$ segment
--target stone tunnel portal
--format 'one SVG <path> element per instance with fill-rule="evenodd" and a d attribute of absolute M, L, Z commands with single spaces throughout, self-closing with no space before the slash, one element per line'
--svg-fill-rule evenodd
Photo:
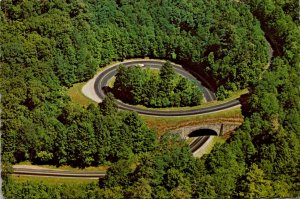
<path fill-rule="evenodd" d="M 192 137 L 207 136 L 218 136 L 218 134 L 215 130 L 209 129 L 198 129 L 196 130 L 191 132 L 188 136 L 188 137 Z"/>

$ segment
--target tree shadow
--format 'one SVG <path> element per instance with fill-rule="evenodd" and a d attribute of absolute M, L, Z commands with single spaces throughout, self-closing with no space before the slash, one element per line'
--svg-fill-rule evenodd
<path fill-rule="evenodd" d="M 239 99 L 241 105 L 242 113 L 243 116 L 248 116 L 250 115 L 250 111 L 249 100 L 251 95 L 249 94 L 251 93 L 247 93 L 242 95 L 241 95 Z"/>
<path fill-rule="evenodd" d="M 102 89 L 106 95 L 109 93 L 113 93 L 114 94 L 113 90 L 114 89 L 108 86 L 104 86 L 103 88 L 102 86 Z"/>
<path fill-rule="evenodd" d="M 204 63 L 193 63 L 192 61 L 188 60 L 182 60 L 180 61 L 176 61 L 176 63 L 181 64 L 184 69 L 192 74 L 195 78 L 201 82 L 201 84 L 210 90 L 215 93 L 216 92 L 218 87 L 216 83 L 212 77 L 204 71 L 205 65 Z M 195 75 L 196 74 L 198 75 Z"/>

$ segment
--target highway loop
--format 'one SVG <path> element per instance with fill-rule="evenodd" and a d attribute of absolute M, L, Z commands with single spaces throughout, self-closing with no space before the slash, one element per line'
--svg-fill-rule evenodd
<path fill-rule="evenodd" d="M 127 104 L 117 99 L 117 105 L 120 109 L 125 110 L 134 111 L 144 115 L 161 116 L 181 116 L 198 115 L 207 113 L 211 113 L 215 112 L 234 107 L 240 105 L 239 99 L 237 99 L 221 104 L 212 106 L 205 108 L 198 108 L 187 110 L 159 110 L 138 108 L 138 107 Z M 102 101 L 104 99 L 106 94 L 105 90 L 108 86 L 109 81 L 117 74 L 117 69 L 122 63 L 125 67 L 129 67 L 138 65 L 142 67 L 148 67 L 158 69 L 165 63 L 165 61 L 155 60 L 135 60 L 131 61 L 126 61 L 116 64 L 109 68 L 101 72 L 96 79 L 94 86 L 95 92 Z M 197 82 L 198 86 L 202 88 L 204 96 L 207 102 L 212 101 L 216 99 L 215 94 L 210 90 L 202 85 L 198 79 L 201 79 L 201 77 L 196 78 L 197 74 L 194 76 L 179 65 L 171 63 L 177 73 L 189 79 L 193 80 Z"/>

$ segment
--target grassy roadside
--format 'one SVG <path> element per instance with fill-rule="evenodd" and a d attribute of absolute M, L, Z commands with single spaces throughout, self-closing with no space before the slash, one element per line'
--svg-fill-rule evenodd
<path fill-rule="evenodd" d="M 91 104 L 93 104 L 97 105 L 97 103 L 84 95 L 82 92 L 82 89 L 87 82 L 80 82 L 82 83 L 77 83 L 72 86 L 72 87 L 67 90 L 67 94 L 68 94 L 72 102 L 74 102 L 79 104 L 85 107 L 86 107 Z M 98 68 L 95 74 L 96 75 L 102 71 L 112 66 L 114 64 L 119 62 L 112 62 L 112 63 L 104 67 L 100 68 Z"/>
<path fill-rule="evenodd" d="M 158 117 L 148 116 L 142 115 L 143 120 L 147 123 L 148 127 L 152 128 L 156 130 L 157 130 L 158 136 L 162 135 L 166 132 L 186 126 L 198 125 L 206 123 L 213 123 L 217 122 L 224 123 L 228 122 L 233 123 L 241 123 L 243 122 L 243 118 L 240 107 L 236 107 L 236 108 L 231 109 L 209 114 L 203 115 L 188 116 L 180 117 Z"/>
<path fill-rule="evenodd" d="M 44 177 L 40 176 L 36 177 L 37 176 L 26 176 L 12 175 L 11 178 L 14 181 L 18 183 L 24 183 L 28 181 L 39 184 L 43 183 L 49 185 L 60 185 L 64 184 L 77 185 L 88 184 L 93 182 L 96 183 L 99 181 L 96 179 L 84 179 L 66 178 L 48 177 Z"/>
<path fill-rule="evenodd" d="M 147 110 L 160 110 L 169 111 L 186 110 L 193 110 L 201 108 L 206 108 L 208 107 L 217 105 L 225 103 L 233 100 L 238 98 L 242 95 L 247 93 L 248 91 L 248 89 L 244 89 L 236 92 L 228 98 L 227 98 L 223 100 L 217 101 L 217 100 L 209 102 L 205 102 L 202 104 L 197 106 L 189 107 L 177 107 L 159 108 L 149 108 L 142 105 L 134 105 L 132 106 L 136 107 Z"/>
<path fill-rule="evenodd" d="M 81 90 L 86 83 L 87 82 L 84 82 L 75 84 L 70 88 L 69 88 L 67 92 L 69 96 L 71 99 L 71 101 L 79 104 L 85 107 L 86 107 L 91 104 L 93 104 L 97 105 L 97 103 L 84 95 Z"/>
<path fill-rule="evenodd" d="M 135 105 L 135 107 L 148 110 L 164 110 L 166 111 L 171 110 L 175 111 L 176 110 L 191 110 L 213 106 L 221 104 L 228 102 L 237 98 L 243 94 L 247 93 L 248 92 L 247 88 L 236 92 L 228 98 L 224 100 L 220 101 L 215 101 L 204 103 L 198 106 L 190 107 L 179 107 L 159 108 L 149 108 L 142 105 Z M 75 84 L 70 88 L 69 88 L 67 92 L 72 101 L 86 107 L 91 104 L 93 104 L 97 105 L 97 103 L 85 96 L 81 91 L 86 82 L 85 82 Z M 109 85 L 108 86 L 112 88 L 115 81 L 115 77 L 109 81 Z"/>
<path fill-rule="evenodd" d="M 229 119 L 234 119 L 238 121 L 242 122 L 243 118 L 241 110 L 238 106 L 237 108 L 209 114 L 197 116 L 175 117 L 166 117 L 146 116 L 142 115 L 142 117 L 149 127 L 156 129 L 158 131 L 158 135 L 162 135 L 164 132 L 185 126 L 191 125 L 195 125 L 207 122 L 217 121 L 223 122 Z M 81 90 L 83 86 L 84 86 L 86 82 L 75 84 L 75 85 L 67 91 L 72 101 L 82 105 L 86 107 L 91 103 L 98 104 L 82 94 Z M 156 110 L 190 110 L 212 106 L 228 102 L 239 97 L 239 96 L 248 92 L 247 88 L 236 92 L 228 98 L 224 100 L 220 101 L 214 101 L 202 104 L 203 105 L 192 107 L 185 107 L 159 108 L 154 109 Z M 106 69 L 117 62 L 114 62 L 109 65 L 103 68 L 99 68 L 96 73 L 98 73 Z M 109 86 L 112 87 L 116 78 L 112 78 L 109 82 Z M 139 105 L 135 107 L 147 109 L 152 109 Z"/>
<path fill-rule="evenodd" d="M 79 104 L 85 107 L 86 107 L 91 104 L 93 104 L 97 105 L 97 103 L 92 100 L 84 95 L 81 90 L 87 82 L 81 82 L 75 84 L 70 88 L 67 91 L 68 96 L 70 97 L 71 101 Z M 95 75 L 96 75 L 106 69 L 117 63 L 119 63 L 119 61 L 114 61 L 104 67 L 100 67 L 96 70 Z M 147 56 L 146 58 L 143 58 L 127 59 L 130 60 L 149 59 Z M 109 84 L 112 86 L 114 82 L 114 81 L 110 80 L 113 81 Z M 162 60 L 160 61 L 164 61 L 166 60 Z"/>
<path fill-rule="evenodd" d="M 225 103 L 237 98 L 243 94 L 247 93 L 249 89 L 244 89 L 236 92 L 226 99 L 221 101 L 215 101 L 204 103 L 198 106 L 190 107 L 179 107 L 159 108 L 149 108 L 142 105 L 136 105 L 136 107 L 144 109 L 153 110 L 182 110 L 192 110 L 202 108 L 204 108 Z M 78 83 L 74 84 L 71 88 L 69 88 L 67 92 L 72 101 L 86 107 L 90 104 L 97 104 L 97 103 L 85 96 L 81 91 L 83 87 L 87 82 L 80 82 L 82 83 Z M 114 64 L 118 63 L 118 61 L 115 61 L 106 66 L 102 68 L 98 68 L 95 74 L 95 75 L 104 70 L 110 67 Z M 109 82 L 109 87 L 113 87 L 114 81 L 115 83 L 115 78 L 112 78 Z M 150 59 L 147 56 L 146 58 L 142 58 L 128 59 L 129 60 Z M 154 70 L 153 69 L 154 73 L 158 73 L 158 71 Z M 162 61 L 166 61 L 164 60 L 159 60 Z"/>

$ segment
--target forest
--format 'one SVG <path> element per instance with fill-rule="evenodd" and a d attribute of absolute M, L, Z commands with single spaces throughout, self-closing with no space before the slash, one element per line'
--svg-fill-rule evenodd
<path fill-rule="evenodd" d="M 36 164 L 69 165 L 82 168 L 92 165 L 109 165 L 107 175 L 97 183 L 82 186 L 34 184 L 30 182 L 20 183 L 12 180 L 6 172 L 2 173 L 3 183 L 2 188 L 4 196 L 10 198 L 192 198 L 237 197 L 241 198 L 296 197 L 300 195 L 300 128 L 300 37 L 298 13 L 298 2 L 294 0 L 265 1 L 261 0 L 219 1 L 143 0 L 139 1 L 121 0 L 108 0 L 68 1 L 63 0 L 41 1 L 2 0 L 0 14 L 1 80 L 1 124 L 2 170 L 9 170 L 9 165 L 26 160 Z M 91 78 L 98 67 L 102 67 L 111 62 L 130 58 L 147 56 L 153 58 L 161 58 L 196 67 L 214 83 L 219 99 L 225 98 L 239 89 L 248 88 L 249 92 L 246 102 L 242 107 L 245 122 L 224 145 L 215 145 L 211 153 L 199 159 L 193 157 L 186 143 L 173 135 L 168 134 L 158 138 L 153 130 L 149 129 L 136 113 L 117 111 L 113 95 L 108 95 L 104 102 L 96 106 L 92 105 L 86 108 L 72 102 L 65 91 L 75 83 L 85 81 Z M 267 70 L 269 59 L 268 41 L 274 50 L 273 57 Z"/>
<path fill-rule="evenodd" d="M 149 69 L 151 68 L 144 69 L 139 66 L 136 66 L 127 68 L 123 66 L 124 65 L 119 66 L 118 70 L 112 91 L 115 97 L 127 103 L 132 104 L 141 104 L 147 107 L 174 107 L 195 106 L 200 104 L 203 99 L 203 94 L 201 88 L 193 81 L 181 76 L 175 72 L 175 70 L 170 62 L 166 62 L 161 68 L 157 74 L 154 69 Z"/>

